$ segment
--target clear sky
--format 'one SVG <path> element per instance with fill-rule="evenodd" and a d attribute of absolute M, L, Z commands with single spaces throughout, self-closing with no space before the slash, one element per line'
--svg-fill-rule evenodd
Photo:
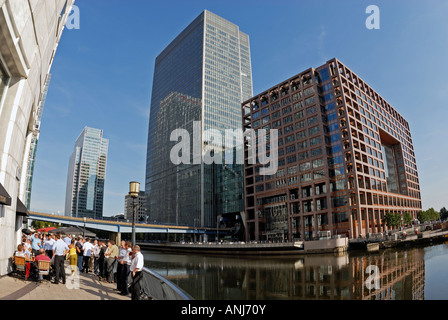
<path fill-rule="evenodd" d="M 448 205 L 447 173 L 448 65 L 446 61 L 448 49 L 448 0 L 316 0 L 312 1 L 290 0 L 166 0 L 75 0 L 80 12 L 80 29 L 65 30 L 51 70 L 52 78 L 43 116 L 32 190 L 31 209 L 51 212 L 64 211 L 68 163 L 75 141 L 85 126 L 103 129 L 105 137 L 110 139 L 105 187 L 104 215 L 109 216 L 124 212 L 124 197 L 132 180 L 140 181 L 142 190 L 144 186 L 146 159 L 146 149 L 150 103 L 155 58 L 190 22 L 206 9 L 240 26 L 241 30 L 250 36 L 254 95 L 310 67 L 318 67 L 335 56 L 362 78 L 397 110 L 410 123 L 419 174 L 424 209 L 433 207 L 437 210 Z M 370 30 L 365 27 L 366 9 L 370 5 L 377 5 L 380 10 L 380 30 Z"/>

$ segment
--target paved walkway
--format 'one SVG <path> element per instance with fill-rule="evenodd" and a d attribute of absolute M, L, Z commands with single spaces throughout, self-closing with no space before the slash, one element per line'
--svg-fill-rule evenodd
<path fill-rule="evenodd" d="M 0 278 L 0 300 L 130 300 L 130 296 L 121 296 L 118 291 L 114 290 L 117 284 L 112 284 L 99 281 L 97 276 L 95 276 L 91 273 L 87 274 L 81 272 L 78 277 L 74 277 L 73 282 L 70 277 L 67 277 L 66 285 L 61 283 L 57 285 L 45 280 L 41 283 L 34 281 L 26 281 L 19 276 L 13 275 L 7 275 Z"/>

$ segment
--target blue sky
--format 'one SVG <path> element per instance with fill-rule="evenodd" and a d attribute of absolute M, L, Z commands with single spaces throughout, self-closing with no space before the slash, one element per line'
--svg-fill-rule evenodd
<path fill-rule="evenodd" d="M 250 36 L 254 95 L 310 67 L 317 67 L 334 57 L 339 59 L 383 96 L 410 124 L 417 161 L 424 208 L 448 206 L 447 175 L 446 166 L 448 157 L 446 121 L 448 117 L 448 65 L 446 61 L 448 49 L 448 0 L 386 0 L 318 0 L 312 1 L 272 0 L 166 0 L 162 1 L 142 0 L 75 0 L 80 10 L 80 30 L 65 30 L 52 67 L 52 79 L 44 110 L 33 183 L 31 209 L 51 212 L 64 211 L 68 163 L 76 139 L 85 126 L 103 129 L 105 137 L 110 139 L 106 177 L 104 215 L 109 216 L 123 212 L 125 195 L 132 180 L 140 181 L 144 190 L 147 136 L 152 82 L 155 58 L 174 37 L 205 9 L 209 10 L 236 24 Z M 380 30 L 368 30 L 364 24 L 368 16 L 365 12 L 368 5 L 377 5 L 380 10 Z"/>

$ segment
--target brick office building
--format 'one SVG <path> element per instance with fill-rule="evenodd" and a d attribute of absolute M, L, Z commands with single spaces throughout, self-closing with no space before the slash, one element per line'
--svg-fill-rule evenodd
<path fill-rule="evenodd" d="M 244 171 L 246 240 L 273 240 L 312 239 L 325 236 L 345 235 L 351 238 L 382 232 L 388 229 L 381 220 L 387 212 L 411 213 L 414 218 L 421 209 L 420 189 L 414 150 L 408 122 L 383 98 L 366 83 L 336 58 L 315 69 L 311 68 L 242 103 L 243 129 L 278 129 L 278 169 L 275 175 L 259 175 L 261 164 L 248 164 L 249 138 L 245 139 L 245 166 Z M 270 146 L 268 137 L 268 154 L 275 150 L 275 146 Z"/>

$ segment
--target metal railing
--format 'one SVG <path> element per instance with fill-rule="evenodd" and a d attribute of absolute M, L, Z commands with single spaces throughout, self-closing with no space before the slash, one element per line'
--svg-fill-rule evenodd
<path fill-rule="evenodd" d="M 160 275 L 153 271 L 145 267 L 143 269 L 143 276 L 140 283 L 144 299 L 161 300 L 194 300 L 189 294 L 185 292 L 174 284 Z"/>

